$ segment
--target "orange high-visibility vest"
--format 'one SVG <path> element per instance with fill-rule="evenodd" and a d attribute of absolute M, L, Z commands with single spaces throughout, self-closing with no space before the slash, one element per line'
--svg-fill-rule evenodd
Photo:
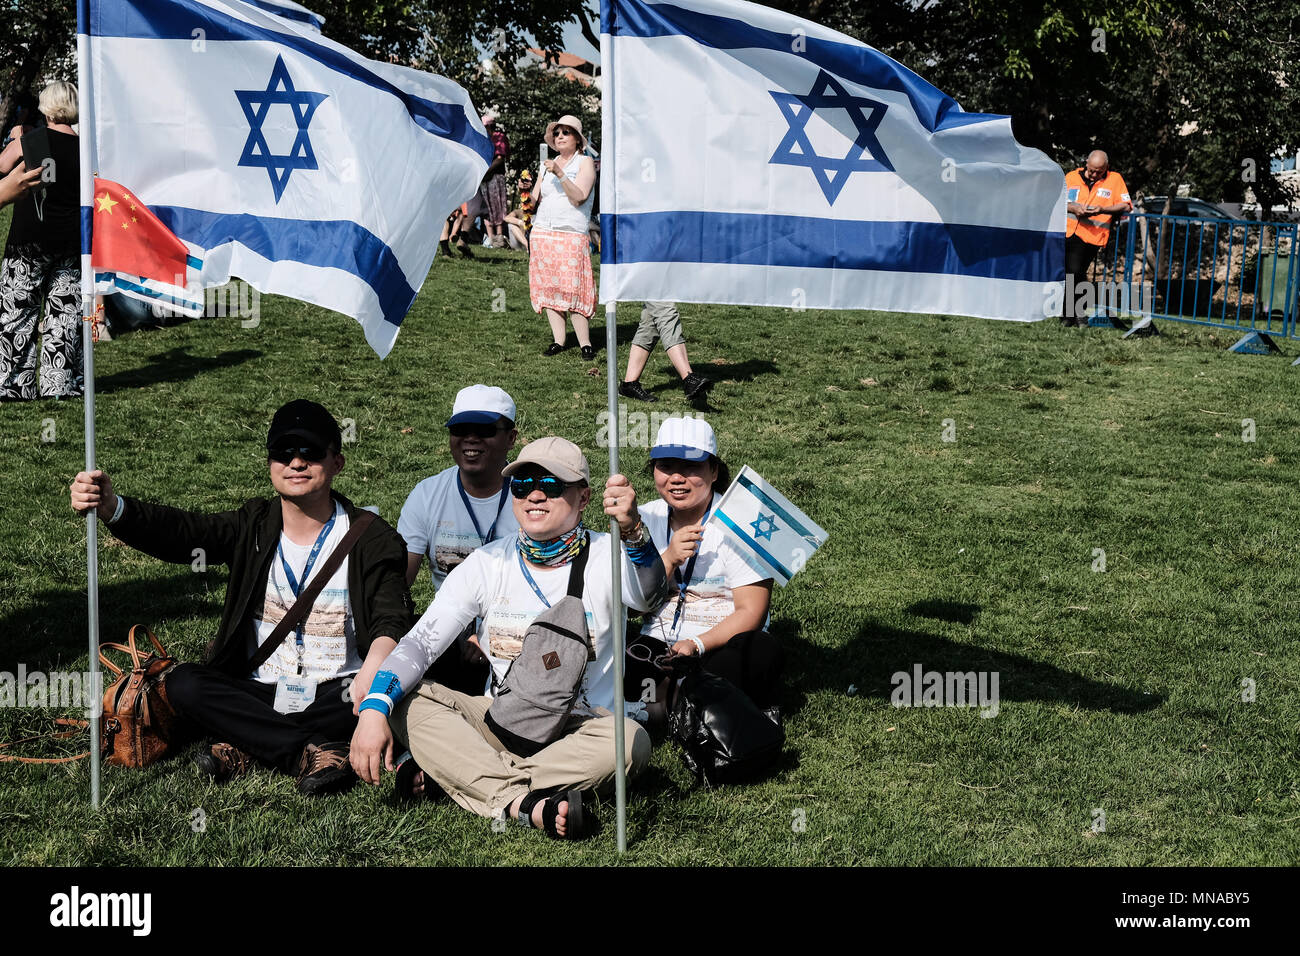
<path fill-rule="evenodd" d="M 1126 185 L 1121 175 L 1112 170 L 1090 188 L 1082 176 L 1083 167 L 1066 174 L 1067 202 L 1087 205 L 1110 206 L 1120 201 L 1128 203 L 1131 211 L 1132 206 Z M 1109 239 L 1112 214 L 1098 214 L 1080 219 L 1075 214 L 1067 212 L 1066 238 L 1077 234 L 1084 242 L 1103 247 Z"/>

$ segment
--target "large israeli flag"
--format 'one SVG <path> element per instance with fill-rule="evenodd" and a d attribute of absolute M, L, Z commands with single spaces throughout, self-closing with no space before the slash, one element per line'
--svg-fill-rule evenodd
<path fill-rule="evenodd" d="M 877 50 L 816 23 L 740 0 L 601 0 L 601 22 L 604 83 L 601 300 L 669 300 L 821 308 L 861 308 L 1023 320 L 1043 319 L 1060 300 L 1066 214 L 1062 171 L 1050 158 L 1013 140 L 1009 117 L 966 113 L 952 99 Z"/>
<path fill-rule="evenodd" d="M 202 285 L 218 284 L 238 275 L 263 292 L 284 294 L 356 317 L 377 354 L 385 356 L 434 259 L 441 224 L 452 208 L 472 197 L 492 157 L 492 147 L 465 90 L 445 78 L 364 58 L 314 31 L 237 0 L 88 0 L 89 59 L 98 173 L 129 185 L 166 226 L 203 258 Z"/>

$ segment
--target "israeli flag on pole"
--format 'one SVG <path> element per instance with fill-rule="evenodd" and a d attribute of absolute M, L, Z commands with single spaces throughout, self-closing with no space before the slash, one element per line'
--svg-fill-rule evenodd
<path fill-rule="evenodd" d="M 492 157 L 492 147 L 466 91 L 446 78 L 367 59 L 311 30 L 236 0 L 90 0 L 88 25 L 97 172 L 130 186 L 160 220 L 204 261 L 200 283 L 207 287 L 240 276 L 262 292 L 288 295 L 352 316 L 360 322 L 371 347 L 386 356 L 434 258 L 441 225 L 452 208 L 472 197 Z"/>
<path fill-rule="evenodd" d="M 770 575 L 783 588 L 828 538 L 828 533 L 816 524 L 749 466 L 744 466 L 709 517 L 709 522 L 717 525 L 751 566 Z"/>
<path fill-rule="evenodd" d="M 1008 117 L 966 113 L 952 99 L 877 50 L 829 28 L 742 0 L 601 0 L 601 47 L 604 87 L 600 301 L 658 300 L 954 314 L 1027 321 L 1043 319 L 1059 301 L 1064 274 L 1065 181 L 1059 166 L 1041 152 L 1017 144 Z"/>

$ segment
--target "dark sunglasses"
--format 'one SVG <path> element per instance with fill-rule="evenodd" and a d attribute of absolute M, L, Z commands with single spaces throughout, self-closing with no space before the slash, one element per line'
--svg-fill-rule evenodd
<path fill-rule="evenodd" d="M 567 127 L 559 126 L 555 128 L 554 134 L 557 136 L 561 135 L 576 136 L 576 132 L 572 129 Z"/>
<path fill-rule="evenodd" d="M 522 499 L 528 496 L 536 489 L 540 489 L 547 498 L 552 499 L 560 497 L 571 485 L 578 484 L 563 481 L 556 477 L 550 475 L 542 477 L 512 478 L 510 482 L 511 494 L 516 498 Z"/>
<path fill-rule="evenodd" d="M 320 462 L 328 455 L 328 450 L 318 445 L 311 444 L 309 445 L 283 445 L 268 449 L 268 457 L 272 460 L 282 464 L 288 465 L 297 457 L 309 462 Z"/>
<path fill-rule="evenodd" d="M 505 427 L 494 423 L 474 423 L 460 423 L 448 426 L 449 433 L 454 437 L 461 438 L 472 436 L 485 440 L 493 437 Z"/>

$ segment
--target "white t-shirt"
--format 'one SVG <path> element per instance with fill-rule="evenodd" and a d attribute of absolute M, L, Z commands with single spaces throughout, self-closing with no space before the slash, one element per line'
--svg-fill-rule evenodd
<path fill-rule="evenodd" d="M 455 465 L 419 482 L 407 498 L 400 515 L 397 530 L 405 541 L 409 553 L 429 555 L 434 583 L 440 590 L 448 573 L 483 543 L 459 494 L 456 479 L 459 468 Z M 513 538 L 518 528 L 509 493 L 502 503 L 499 494 L 483 500 L 467 493 L 480 529 L 485 536 L 492 532 L 492 539 Z"/>
<path fill-rule="evenodd" d="M 296 630 L 303 636 L 301 649 L 294 632 L 290 632 L 272 655 L 254 674 L 254 680 L 273 684 L 282 676 L 298 676 L 299 654 L 302 658 L 302 675 L 322 681 L 357 673 L 362 663 L 357 651 L 347 577 L 350 557 L 346 557 L 318 595 L 311 609 Z M 284 568 L 286 562 L 303 589 L 313 579 L 348 532 L 349 519 L 341 504 L 335 502 L 334 525 L 317 554 L 310 578 L 303 580 L 303 572 L 314 546 L 295 544 L 283 531 L 267 579 L 263 605 L 253 614 L 257 645 L 265 641 L 296 600 Z"/>
<path fill-rule="evenodd" d="M 398 675 L 404 693 L 413 689 L 427 668 L 470 622 L 478 618 L 479 645 L 489 656 L 495 680 L 500 680 L 521 649 L 526 628 L 548 606 L 538 597 L 521 570 L 515 538 L 497 540 L 474 551 L 447 578 L 428 609 L 385 662 L 383 669 Z M 609 534 L 590 532 L 590 550 L 587 561 L 583 597 L 588 629 L 596 657 L 587 666 L 578 702 L 579 707 L 614 709 L 613 641 L 610 611 L 611 588 Z M 529 574 L 552 606 L 568 592 L 569 565 L 545 571 L 527 564 Z M 624 551 L 622 578 L 624 604 L 640 612 L 649 609 L 637 576 Z M 484 693 L 491 693 L 491 681 Z"/>
<path fill-rule="evenodd" d="M 732 545 L 723 531 L 714 524 L 706 524 L 685 596 L 685 603 L 674 631 L 673 620 L 678 602 L 680 584 L 676 575 L 669 578 L 670 599 L 643 625 L 642 633 L 670 644 L 705 633 L 735 611 L 732 589 L 766 580 L 771 576 L 747 561 L 741 552 Z M 639 512 L 658 551 L 663 552 L 668 546 L 668 503 L 660 498 L 641 505 Z M 715 493 L 709 511 L 717 507 L 722 497 Z M 684 563 L 678 571 L 683 577 L 688 567 Z"/>

